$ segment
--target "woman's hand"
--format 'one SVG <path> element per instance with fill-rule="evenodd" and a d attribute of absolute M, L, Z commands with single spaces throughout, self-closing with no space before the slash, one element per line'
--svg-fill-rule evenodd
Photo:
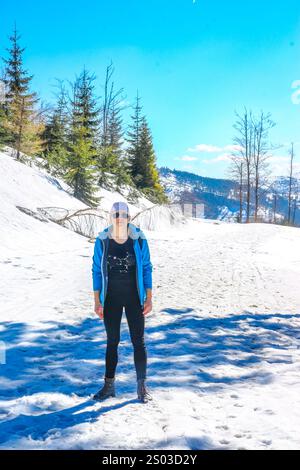
<path fill-rule="evenodd" d="M 151 313 L 152 307 L 152 300 L 150 297 L 148 300 L 147 298 L 145 302 L 144 303 L 144 307 L 143 314 L 145 315 L 149 313 L 150 311 Z"/>
<path fill-rule="evenodd" d="M 99 316 L 102 321 L 103 318 L 103 307 L 100 303 L 96 302 L 94 308 L 94 312 Z"/>

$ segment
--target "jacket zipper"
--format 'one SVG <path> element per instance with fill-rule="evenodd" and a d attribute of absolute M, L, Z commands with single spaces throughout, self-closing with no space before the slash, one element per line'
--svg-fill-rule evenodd
<path fill-rule="evenodd" d="M 105 247 L 103 239 L 101 239 L 101 240 L 103 247 L 103 253 L 101 263 L 102 282 L 103 290 L 104 294 L 103 299 L 103 303 L 104 305 L 105 295 L 105 284 L 104 279 L 103 264 L 105 252 Z"/>
<path fill-rule="evenodd" d="M 136 263 L 136 281 L 139 297 L 141 306 L 142 305 L 141 300 L 139 286 L 138 277 L 137 273 L 138 275 L 138 263 Z"/>

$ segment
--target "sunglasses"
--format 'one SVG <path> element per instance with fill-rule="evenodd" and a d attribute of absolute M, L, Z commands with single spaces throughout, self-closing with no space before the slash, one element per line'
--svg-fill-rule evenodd
<path fill-rule="evenodd" d="M 119 212 L 117 211 L 112 214 L 112 218 L 115 218 L 113 219 L 120 217 L 120 218 L 124 218 L 124 219 L 129 217 L 129 214 L 125 212 Z"/>

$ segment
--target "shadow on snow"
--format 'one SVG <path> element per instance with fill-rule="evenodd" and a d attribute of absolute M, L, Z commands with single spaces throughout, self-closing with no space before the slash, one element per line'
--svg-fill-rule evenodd
<path fill-rule="evenodd" d="M 6 364 L 1 364 L 0 399 L 0 415 L 6 419 L 0 423 L 0 445 L 14 436 L 20 438 L 30 435 L 33 439 L 46 438 L 48 431 L 54 428 L 64 429 L 79 424 L 98 420 L 102 413 L 136 402 L 136 388 L 132 346 L 127 324 L 123 313 L 118 365 L 116 375 L 122 373 L 123 379 L 115 382 L 118 401 L 124 393 L 132 393 L 134 399 L 108 405 L 103 402 L 96 408 L 90 396 L 103 384 L 106 337 L 103 322 L 96 317 L 88 317 L 80 323 L 66 324 L 59 322 L 49 322 L 40 329 L 30 329 L 26 323 L 3 322 L 0 338 L 6 348 Z M 182 388 L 201 394 L 215 392 L 226 386 L 241 382 L 250 381 L 263 385 L 273 381 L 273 372 L 263 371 L 259 366 L 264 360 L 271 364 L 291 362 L 288 356 L 283 353 L 300 339 L 300 329 L 292 327 L 289 322 L 298 316 L 291 314 L 255 314 L 247 312 L 220 317 L 201 317 L 190 308 L 182 309 L 163 309 L 163 315 L 155 314 L 146 319 L 145 341 L 147 346 L 148 364 L 147 372 L 149 388 L 155 395 L 155 389 Z M 41 392 L 48 393 L 76 394 L 76 399 L 83 399 L 82 403 L 60 410 L 54 409 L 33 409 L 30 415 L 22 414 L 11 419 L 4 413 L 3 402 L 33 395 Z M 232 376 L 228 375 L 228 366 L 238 368 L 240 374 Z M 265 354 L 266 347 L 276 353 L 273 357 Z M 218 366 L 223 366 L 216 375 L 213 368 Z"/>

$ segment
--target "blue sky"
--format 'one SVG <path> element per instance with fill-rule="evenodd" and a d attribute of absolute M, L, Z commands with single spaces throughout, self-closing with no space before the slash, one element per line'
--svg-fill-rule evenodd
<path fill-rule="evenodd" d="M 21 44 L 26 47 L 24 58 L 27 69 L 34 75 L 33 86 L 45 102 L 53 100 L 55 78 L 71 80 L 85 67 L 97 76 L 97 94 L 101 95 L 107 65 L 112 61 L 115 71 L 113 75 L 116 89 L 124 88 L 123 96 L 128 104 L 134 104 L 137 89 L 151 129 L 158 164 L 213 177 L 226 177 L 228 165 L 227 155 L 234 136 L 234 110 L 241 111 L 245 105 L 257 113 L 261 110 L 271 113 L 276 125 L 271 134 L 272 143 L 284 145 L 273 154 L 272 167 L 274 174 L 285 174 L 287 170 L 288 150 L 291 141 L 295 142 L 296 168 L 300 172 L 300 79 L 300 3 L 294 0 L 237 2 L 232 0 L 211 2 L 196 0 L 93 0 L 85 3 L 75 0 L 43 2 L 28 0 L 23 2 L 2 2 L 0 22 L 0 53 L 3 57 L 15 21 L 22 36 Z M 128 123 L 131 110 L 124 111 L 124 121 Z"/>

